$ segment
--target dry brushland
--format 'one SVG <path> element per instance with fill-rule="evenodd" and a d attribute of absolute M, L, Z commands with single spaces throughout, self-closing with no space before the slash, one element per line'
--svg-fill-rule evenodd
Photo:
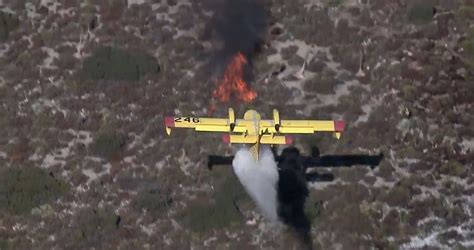
<path fill-rule="evenodd" d="M 474 111 L 474 1 L 470 0 L 264 0 L 267 28 L 262 33 L 263 42 L 252 60 L 250 86 L 259 96 L 249 104 L 236 101 L 221 103 L 211 97 L 219 74 L 208 66 L 215 43 L 206 38 L 206 25 L 215 13 L 206 1 L 178 0 L 137 0 L 107 1 L 3 0 L 0 6 L 0 249 L 185 249 L 298 249 L 298 240 L 290 228 L 274 228 L 262 219 L 229 166 L 207 171 L 206 162 L 208 154 L 233 154 L 233 149 L 221 143 L 216 135 L 178 131 L 168 138 L 164 132 L 163 116 L 173 114 L 207 115 L 212 104 L 217 107 L 213 115 L 225 116 L 229 105 L 239 114 L 251 107 L 266 115 L 278 107 L 283 118 L 345 119 L 349 127 L 340 140 L 324 135 L 297 137 L 297 147 L 306 154 L 317 144 L 323 154 L 385 154 L 382 162 L 374 169 L 362 166 L 326 170 L 336 177 L 332 183 L 311 183 L 305 210 L 312 223 L 311 233 L 314 249 L 394 249 L 399 248 L 472 249 L 474 236 Z"/>

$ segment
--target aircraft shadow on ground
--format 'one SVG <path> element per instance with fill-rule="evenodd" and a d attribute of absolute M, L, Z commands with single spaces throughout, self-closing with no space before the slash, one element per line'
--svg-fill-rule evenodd
<path fill-rule="evenodd" d="M 307 168 L 344 168 L 356 166 L 368 166 L 372 169 L 379 165 L 384 156 L 382 152 L 376 155 L 359 154 L 343 155 L 320 155 L 319 150 L 316 146 L 311 149 L 311 156 L 300 155 L 299 150 L 294 147 L 286 148 L 279 156 L 274 152 L 276 161 L 280 170 L 289 167 L 304 174 L 307 182 L 329 182 L 334 180 L 334 174 L 328 173 L 320 174 L 316 172 L 306 173 Z M 227 156 L 209 155 L 208 160 L 208 167 L 211 171 L 215 165 L 231 165 L 233 160 L 234 156 Z"/>
<path fill-rule="evenodd" d="M 279 156 L 273 151 L 278 168 L 279 179 L 277 184 L 278 206 L 278 214 L 283 223 L 292 227 L 295 231 L 302 244 L 302 249 L 313 249 L 311 235 L 311 223 L 304 211 L 305 202 L 309 194 L 307 182 L 329 182 L 334 180 L 334 175 L 330 173 L 325 173 L 321 174 L 315 171 L 307 172 L 307 168 L 329 168 L 350 167 L 360 165 L 365 165 L 373 168 L 379 165 L 384 156 L 382 153 L 375 155 L 364 155 L 360 154 L 348 155 L 320 155 L 318 147 L 313 147 L 311 151 L 311 156 L 302 156 L 296 147 L 289 147 L 284 149 Z M 208 167 L 211 171 L 215 165 L 232 165 L 234 156 L 224 156 L 210 155 L 208 159 Z"/>

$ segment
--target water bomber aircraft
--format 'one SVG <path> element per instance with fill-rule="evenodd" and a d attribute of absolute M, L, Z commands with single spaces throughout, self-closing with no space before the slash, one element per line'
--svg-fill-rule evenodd
<path fill-rule="evenodd" d="M 222 136 L 224 143 L 231 144 L 249 144 L 251 152 L 255 161 L 259 159 L 259 144 L 280 145 L 289 145 L 293 144 L 293 137 L 288 134 L 310 134 L 322 132 L 328 132 L 333 133 L 338 140 L 345 128 L 345 122 L 341 120 L 281 120 L 278 110 L 273 109 L 273 120 L 267 120 L 261 119 L 261 115 L 256 110 L 250 110 L 246 111 L 242 119 L 236 119 L 233 108 L 229 108 L 228 113 L 228 118 L 192 117 L 174 117 L 168 116 L 164 119 L 167 135 L 171 134 L 172 129 L 177 128 L 191 128 L 198 132 L 214 132 L 227 133 Z"/>

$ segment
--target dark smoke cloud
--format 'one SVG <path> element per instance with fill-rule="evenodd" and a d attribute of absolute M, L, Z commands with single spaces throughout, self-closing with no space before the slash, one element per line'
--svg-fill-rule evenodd
<path fill-rule="evenodd" d="M 250 57 L 262 40 L 262 35 L 266 28 L 266 14 L 262 5 L 254 0 L 221 0 L 215 6 L 214 15 L 211 21 L 211 27 L 215 39 L 223 42 L 222 53 L 234 54 L 241 51 Z"/>
<path fill-rule="evenodd" d="M 212 66 L 226 64 L 236 53 L 241 52 L 249 59 L 249 65 L 251 65 L 252 58 L 260 49 L 267 26 L 267 18 L 268 16 L 263 4 L 258 0 L 210 0 L 205 3 L 206 10 L 212 12 L 212 16 L 207 24 L 202 38 L 212 42 L 214 51 L 211 51 L 211 62 Z"/>

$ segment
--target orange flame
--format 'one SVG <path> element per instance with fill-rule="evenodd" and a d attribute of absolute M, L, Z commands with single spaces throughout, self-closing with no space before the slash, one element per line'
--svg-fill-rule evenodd
<path fill-rule="evenodd" d="M 219 83 L 217 89 L 215 89 L 213 93 L 213 97 L 223 102 L 228 102 L 232 95 L 240 101 L 249 102 L 253 100 L 257 97 L 257 93 L 251 89 L 243 79 L 243 68 L 246 63 L 247 65 L 247 60 L 243 54 L 239 52 L 233 58 L 231 62 L 227 67 L 224 74 L 223 79 Z"/>

